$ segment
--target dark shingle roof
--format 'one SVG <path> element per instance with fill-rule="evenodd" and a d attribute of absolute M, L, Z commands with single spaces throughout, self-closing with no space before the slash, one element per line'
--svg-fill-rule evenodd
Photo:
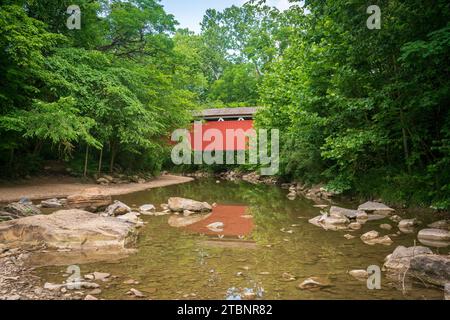
<path fill-rule="evenodd" d="M 197 117 L 209 117 L 236 116 L 253 116 L 257 111 L 259 107 L 240 107 L 238 108 L 223 108 L 209 109 L 205 109 L 200 111 L 196 111 L 192 114 Z"/>

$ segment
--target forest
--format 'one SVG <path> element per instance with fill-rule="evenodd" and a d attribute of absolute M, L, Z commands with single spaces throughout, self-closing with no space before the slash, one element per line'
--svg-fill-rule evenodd
<path fill-rule="evenodd" d="M 300 181 L 311 184 L 324 183 L 329 190 L 413 206 L 432 206 L 439 209 L 450 209 L 450 3 L 445 0 L 381 0 L 369 2 L 362 0 L 290 1 L 293 5 L 284 12 L 257 0 L 220 10 L 206 10 L 199 33 L 179 28 L 175 17 L 165 11 L 158 0 L 2 0 L 0 10 L 0 178 L 10 179 L 39 174 L 47 161 L 63 161 L 72 172 L 79 175 L 113 171 L 157 173 L 163 169 L 171 169 L 168 138 L 174 129 L 188 127 L 194 110 L 225 107 L 262 106 L 256 118 L 256 127 L 280 129 L 281 139 L 280 179 L 287 181 Z M 81 29 L 69 29 L 66 24 L 69 15 L 66 10 L 74 1 L 81 9 Z M 367 27 L 367 7 L 374 4 L 381 8 L 381 28 L 372 30 Z"/>

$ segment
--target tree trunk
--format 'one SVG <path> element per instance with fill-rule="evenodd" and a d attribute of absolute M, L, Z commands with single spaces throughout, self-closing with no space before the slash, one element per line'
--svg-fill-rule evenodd
<path fill-rule="evenodd" d="M 98 168 L 98 174 L 102 173 L 101 172 L 102 166 L 103 150 L 103 146 L 102 149 L 100 151 L 99 163 Z"/>
<path fill-rule="evenodd" d="M 35 145 L 35 147 L 33 153 L 34 155 L 38 155 L 40 152 L 42 147 L 43 141 L 39 140 Z"/>
<path fill-rule="evenodd" d="M 409 154 L 409 149 L 407 137 L 406 126 L 404 122 L 404 117 L 402 108 L 400 106 L 400 119 L 402 130 L 403 150 L 404 151 L 405 163 L 407 164 L 408 172 L 412 171 L 411 170 L 409 162 L 408 164 Z"/>
<path fill-rule="evenodd" d="M 111 145 L 111 151 L 110 168 L 110 173 L 113 173 L 114 164 L 116 152 L 115 148 L 115 144 L 114 141 Z"/>
<path fill-rule="evenodd" d="M 14 156 L 14 148 L 12 148 L 10 152 L 9 168 L 10 172 L 11 174 L 13 170 Z"/>
<path fill-rule="evenodd" d="M 86 146 L 85 157 L 84 170 L 84 174 L 83 174 L 85 178 L 87 175 L 88 161 L 89 149 L 89 145 Z"/>

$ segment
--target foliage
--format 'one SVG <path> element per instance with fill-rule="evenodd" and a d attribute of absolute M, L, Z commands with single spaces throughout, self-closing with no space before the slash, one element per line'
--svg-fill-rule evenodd
<path fill-rule="evenodd" d="M 392 201 L 423 205 L 433 203 L 448 207 L 450 172 L 448 148 L 449 120 L 449 28 L 450 8 L 447 1 L 433 1 L 433 5 L 419 1 L 378 1 L 382 14 L 381 30 L 366 29 L 366 1 L 329 1 L 306 1 L 304 7 L 295 7 L 284 13 L 292 26 L 288 47 L 279 59 L 270 64 L 260 89 L 263 105 L 267 106 L 258 116 L 258 126 L 280 128 L 282 132 L 281 174 L 311 182 L 327 182 L 329 187 L 338 191 L 353 191 L 368 197 L 382 196 Z"/>
<path fill-rule="evenodd" d="M 68 30 L 65 24 L 67 17 L 65 11 L 70 3 L 66 1 L 31 0 L 27 1 L 15 1 L 1 6 L 0 15 L 0 53 L 1 57 L 0 96 L 0 146 L 2 175 L 11 174 L 27 174 L 29 170 L 14 170 L 14 158 L 27 159 L 29 154 L 45 160 L 83 158 L 85 151 L 88 160 L 96 162 L 109 158 L 109 169 L 119 168 L 159 170 L 163 161 L 154 155 L 166 142 L 166 138 L 174 128 L 187 126 L 197 94 L 189 89 L 184 72 L 189 72 L 183 61 L 183 53 L 174 52 L 171 36 L 176 27 L 173 16 L 166 14 L 161 5 L 152 0 L 116 1 L 80 1 L 83 14 L 82 30 Z M 48 153 L 48 147 L 53 148 L 58 152 Z"/>

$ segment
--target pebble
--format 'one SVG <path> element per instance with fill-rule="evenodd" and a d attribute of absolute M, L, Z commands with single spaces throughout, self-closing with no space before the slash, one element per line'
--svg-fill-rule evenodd
<path fill-rule="evenodd" d="M 299 289 L 303 290 L 307 290 L 320 289 L 328 286 L 328 285 L 321 283 L 318 278 L 313 277 L 305 280 L 301 283 L 298 286 Z"/>
<path fill-rule="evenodd" d="M 361 229 L 362 225 L 358 222 L 353 222 L 349 224 L 348 227 L 353 230 L 357 230 Z"/>
<path fill-rule="evenodd" d="M 122 283 L 125 284 L 139 284 L 139 282 L 135 280 L 131 279 L 127 280 L 126 280 Z"/>
<path fill-rule="evenodd" d="M 359 270 L 352 270 L 348 273 L 353 277 L 354 277 L 358 279 L 364 279 L 368 278 L 368 273 L 367 271 L 362 269 L 357 269 Z"/>
<path fill-rule="evenodd" d="M 146 296 L 140 291 L 134 288 L 131 288 L 127 293 L 127 294 L 132 295 L 136 296 L 134 297 L 138 297 L 141 298 Z"/>
<path fill-rule="evenodd" d="M 98 295 L 102 293 L 102 290 L 98 288 L 97 289 L 93 289 L 93 290 L 89 292 L 89 295 Z"/>
<path fill-rule="evenodd" d="M 109 273 L 95 272 L 93 274 L 95 280 L 99 280 L 103 281 L 109 277 L 110 277 L 110 274 Z"/>

